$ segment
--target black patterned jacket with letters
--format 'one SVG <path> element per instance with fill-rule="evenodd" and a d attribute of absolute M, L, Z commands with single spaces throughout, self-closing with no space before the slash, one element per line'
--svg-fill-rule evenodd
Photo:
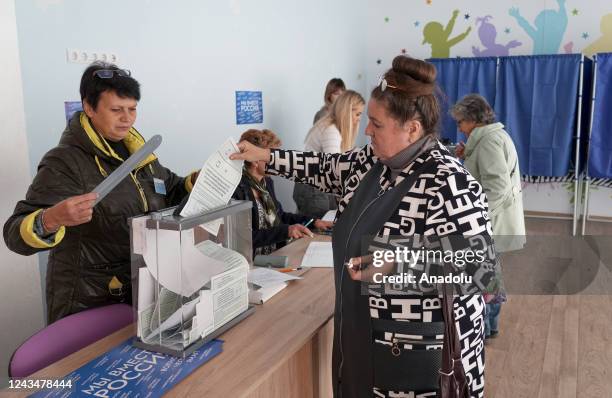
<path fill-rule="evenodd" d="M 398 207 L 386 221 L 375 239 L 384 240 L 386 236 L 406 237 L 483 236 L 490 241 L 492 232 L 487 209 L 487 199 L 481 186 L 449 151 L 438 142 L 408 165 L 394 181 L 390 181 L 391 171 L 386 165 L 379 179 L 380 189 L 384 191 L 397 185 L 422 164 L 430 161 L 435 163 L 435 173 L 421 173 Z M 341 288 L 343 275 L 335 264 L 336 302 L 333 371 L 335 384 L 338 379 L 338 363 L 342 361 L 342 395 L 354 397 L 379 396 L 401 396 L 375 385 L 375 378 L 368 374 L 377 372 L 372 367 L 371 353 L 365 348 L 374 344 L 385 344 L 390 346 L 393 333 L 372 328 L 375 319 L 410 322 L 442 321 L 441 302 L 437 295 L 428 295 L 425 288 L 402 295 L 387 294 L 371 290 L 366 300 L 352 302 L 359 307 L 356 311 L 368 311 L 365 317 L 350 315 L 351 309 L 342 308 Z M 338 218 L 342 215 L 367 172 L 378 162 L 370 144 L 362 148 L 341 154 L 272 150 L 267 172 L 272 175 L 279 175 L 295 181 L 312 185 L 325 192 L 339 195 Z M 482 396 L 484 388 L 484 328 L 483 324 L 484 302 L 480 293 L 455 297 L 455 315 L 462 345 L 462 361 L 467 375 L 472 396 Z M 483 268 L 477 275 L 485 285 L 494 272 L 492 266 Z M 370 319 L 372 325 L 364 325 L 354 319 Z M 404 394 L 424 394 L 429 391 L 403 391 Z M 339 352 L 339 336 L 342 332 L 343 352 Z M 429 336 L 433 339 L 441 339 L 441 336 Z M 342 310 L 345 318 L 340 321 Z"/>

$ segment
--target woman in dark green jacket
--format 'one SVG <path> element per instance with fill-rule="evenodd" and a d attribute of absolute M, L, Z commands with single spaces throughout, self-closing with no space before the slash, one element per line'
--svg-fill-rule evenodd
<path fill-rule="evenodd" d="M 63 133 L 58 145 L 45 154 L 38 167 L 38 171 L 23 200 L 18 202 L 13 214 L 4 225 L 4 240 L 12 251 L 25 255 L 49 250 L 46 286 L 47 315 L 49 324 L 70 314 L 94 307 L 119 302 L 131 303 L 130 250 L 128 218 L 177 204 L 191 189 L 195 174 L 183 179 L 162 166 L 153 154 L 144 160 L 112 191 L 94 207 L 96 194 L 91 191 L 146 142 L 133 126 L 140 97 L 139 83 L 127 71 L 107 63 L 94 63 L 86 69 L 82 76 L 80 90 L 84 111 L 74 115 Z"/>

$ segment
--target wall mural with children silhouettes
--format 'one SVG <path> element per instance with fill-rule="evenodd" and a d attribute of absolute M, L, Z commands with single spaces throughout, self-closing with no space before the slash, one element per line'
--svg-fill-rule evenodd
<path fill-rule="evenodd" d="M 450 48 L 454 46 L 466 38 L 469 34 L 472 27 L 468 27 L 465 32 L 459 34 L 451 39 L 450 37 L 453 31 L 459 10 L 454 10 L 450 19 L 444 28 L 441 23 L 436 21 L 432 21 L 426 24 L 423 30 L 423 44 L 429 43 L 431 47 L 431 57 L 438 58 L 448 58 L 450 54 Z"/>
<path fill-rule="evenodd" d="M 559 10 L 549 9 L 545 9 L 539 12 L 533 21 L 533 25 L 524 17 L 520 14 L 519 7 L 511 7 L 508 12 L 531 39 L 533 42 L 533 49 L 532 54 L 536 55 L 541 54 L 553 54 L 557 53 L 560 47 L 568 22 L 567 12 L 565 8 L 565 0 L 557 0 Z"/>
<path fill-rule="evenodd" d="M 496 27 L 488 20 L 492 19 L 492 16 L 488 15 L 484 17 L 480 17 L 476 19 L 476 25 L 480 24 L 478 31 L 478 36 L 481 43 L 484 48 L 482 50 L 476 46 L 472 46 L 472 53 L 474 57 L 497 56 L 508 56 L 510 49 L 521 46 L 522 43 L 516 40 L 511 40 L 504 45 L 496 43 L 497 35 Z"/>
<path fill-rule="evenodd" d="M 370 0 L 368 7 L 368 21 L 367 84 L 372 87 L 397 54 L 405 54 L 420 58 L 491 57 L 508 56 L 582 53 L 590 57 L 599 52 L 612 52 L 612 2 L 588 2 L 577 0 L 463 0 L 459 1 L 443 0 L 392 0 L 378 1 Z M 573 210 L 573 183 L 566 183 L 574 178 L 570 176 L 558 178 L 533 178 L 525 181 L 524 194 L 525 209 L 540 212 L 571 214 Z M 590 214 L 612 217 L 612 182 L 604 180 L 596 183 L 597 189 L 591 191 Z"/>

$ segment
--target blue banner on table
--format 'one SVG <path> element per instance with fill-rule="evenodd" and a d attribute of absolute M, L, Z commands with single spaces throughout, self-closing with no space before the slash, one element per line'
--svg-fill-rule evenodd
<path fill-rule="evenodd" d="M 191 373 L 197 368 L 221 352 L 223 342 L 219 340 L 214 340 L 201 347 L 185 359 L 148 351 L 137 348 L 132 345 L 132 338 L 64 377 L 63 380 L 72 380 L 72 387 L 65 389 L 44 390 L 35 393 L 30 396 L 37 398 L 66 397 L 94 397 L 119 398 L 160 397 L 172 387 Z"/>
<path fill-rule="evenodd" d="M 252 124 L 263 123 L 263 114 L 262 91 L 236 91 L 236 122 L 238 125 L 243 124 Z"/>

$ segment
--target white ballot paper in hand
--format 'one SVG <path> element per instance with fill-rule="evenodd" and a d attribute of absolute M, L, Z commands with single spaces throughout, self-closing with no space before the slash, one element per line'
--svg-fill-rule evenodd
<path fill-rule="evenodd" d="M 240 152 L 236 144 L 233 139 L 230 138 L 207 159 L 202 168 L 188 200 L 180 214 L 183 218 L 199 214 L 226 205 L 230 200 L 235 190 L 241 179 L 242 174 L 243 160 L 230 160 L 229 157 L 232 153 Z M 211 233 L 217 236 L 219 228 L 222 223 L 222 219 L 218 219 L 203 226 Z"/>

